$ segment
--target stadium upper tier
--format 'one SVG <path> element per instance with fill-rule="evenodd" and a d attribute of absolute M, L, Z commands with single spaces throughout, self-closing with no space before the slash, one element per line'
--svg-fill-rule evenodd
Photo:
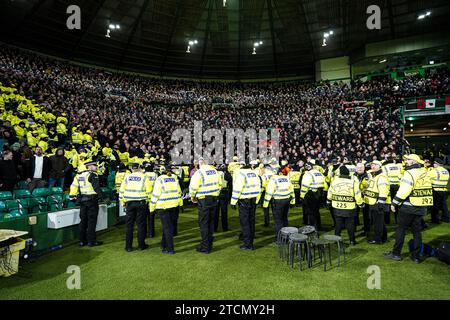
<path fill-rule="evenodd" d="M 174 143 L 170 139 L 173 131 L 178 128 L 192 128 L 194 121 L 201 120 L 204 128 L 264 128 L 280 128 L 282 158 L 291 161 L 310 155 L 325 162 L 336 156 L 347 157 L 356 160 L 379 158 L 391 153 L 399 153 L 402 145 L 402 135 L 400 114 L 396 107 L 401 99 L 412 96 L 433 95 L 449 92 L 449 73 L 446 69 L 429 74 L 424 78 L 419 76 L 397 81 L 391 80 L 355 81 L 350 84 L 310 83 L 290 82 L 249 84 L 196 82 L 153 79 L 73 65 L 2 45 L 0 49 L 0 80 L 5 87 L 15 86 L 18 93 L 41 105 L 56 116 L 66 113 L 69 120 L 69 128 L 77 126 L 85 133 L 90 130 L 94 139 L 99 141 L 102 146 L 118 145 L 120 150 L 141 157 L 146 153 L 167 156 Z M 368 106 L 362 110 L 351 108 L 341 102 L 355 100 L 377 100 L 378 104 Z M 31 116 L 12 110 L 13 114 L 22 119 Z"/>

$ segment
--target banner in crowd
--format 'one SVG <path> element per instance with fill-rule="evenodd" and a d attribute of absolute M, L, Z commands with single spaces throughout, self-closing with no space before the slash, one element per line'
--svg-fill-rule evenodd
<path fill-rule="evenodd" d="M 450 106 L 450 97 L 447 97 L 443 98 L 439 98 L 421 99 L 411 100 L 407 102 L 406 106 L 406 110 L 409 111 L 414 110 L 431 109 L 429 110 L 436 109 L 443 109 L 447 106 Z"/>

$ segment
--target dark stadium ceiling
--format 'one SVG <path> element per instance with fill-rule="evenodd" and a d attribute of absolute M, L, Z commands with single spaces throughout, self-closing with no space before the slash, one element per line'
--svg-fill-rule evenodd
<path fill-rule="evenodd" d="M 446 0 L 273 0 L 227 0 L 224 8 L 224 0 L 83 0 L 78 1 L 48 0 L 2 0 L 0 9 L 1 41 L 68 59 L 119 69 L 165 76 L 225 79 L 244 79 L 290 77 L 303 77 L 314 80 L 315 63 L 318 59 L 351 54 L 355 50 L 361 49 L 366 43 L 442 31 L 449 26 L 450 1 Z M 374 4 L 379 5 L 382 11 L 382 30 L 369 31 L 366 27 L 367 7 Z M 67 7 L 74 4 L 81 8 L 81 30 L 67 30 Z M 334 33 L 326 47 L 322 47 L 323 34 L 331 29 Z M 120 30 L 112 30 L 110 39 L 105 36 L 109 23 L 120 24 Z M 188 41 L 194 39 L 199 43 L 191 47 L 191 53 L 186 53 Z M 417 19 L 418 15 L 431 10 L 431 16 L 421 20 Z M 258 41 L 264 42 L 252 55 L 253 44 Z"/>

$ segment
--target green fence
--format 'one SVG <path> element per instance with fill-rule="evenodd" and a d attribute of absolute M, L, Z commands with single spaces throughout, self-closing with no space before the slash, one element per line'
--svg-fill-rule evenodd
<path fill-rule="evenodd" d="M 33 249 L 33 251 L 45 251 L 53 247 L 72 242 L 78 239 L 78 225 L 75 225 L 58 229 L 49 229 L 48 227 L 47 216 L 49 212 L 40 213 L 25 215 L 6 221 L 0 222 L 0 229 L 9 229 L 23 231 L 27 231 L 28 233 L 27 238 L 32 238 L 36 245 Z M 107 214 L 108 220 L 107 229 L 117 224 L 119 220 L 118 213 L 118 203 L 113 202 L 108 205 Z M 36 224 L 29 224 L 32 217 L 36 217 Z"/>

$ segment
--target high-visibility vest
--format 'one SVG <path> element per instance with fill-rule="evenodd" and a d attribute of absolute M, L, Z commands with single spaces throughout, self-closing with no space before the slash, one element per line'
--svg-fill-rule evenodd
<path fill-rule="evenodd" d="M 189 182 L 190 178 L 189 177 L 189 167 L 187 166 L 183 166 L 181 167 L 184 172 L 184 176 L 183 181 L 185 183 Z"/>
<path fill-rule="evenodd" d="M 83 134 L 81 132 L 75 131 L 72 134 L 72 143 L 77 144 L 82 144 L 83 142 Z"/>
<path fill-rule="evenodd" d="M 366 204 L 370 205 L 374 205 L 378 202 L 379 203 L 384 203 L 389 204 L 391 203 L 390 194 L 390 187 L 388 178 L 381 172 L 375 175 L 372 173 L 369 181 L 369 185 L 364 193 L 364 200 Z"/>
<path fill-rule="evenodd" d="M 92 185 L 89 181 L 89 178 L 91 174 L 96 174 L 89 171 L 85 171 L 80 173 L 75 176 L 71 186 L 70 189 L 70 194 L 71 196 L 75 196 L 79 194 L 84 195 L 93 195 L 97 194 L 94 189 Z"/>
<path fill-rule="evenodd" d="M 403 202 L 404 205 L 422 207 L 433 206 L 433 196 L 431 178 L 424 167 L 416 167 L 411 169 L 406 170 L 400 182 L 399 189 L 394 199 L 393 203 L 397 205 Z"/>
<path fill-rule="evenodd" d="M 177 207 L 183 205 L 183 200 L 181 196 L 181 189 L 178 180 L 175 176 L 169 176 L 164 174 L 158 177 L 155 181 L 151 198 L 150 203 L 150 213 L 156 210 L 163 209 L 161 210 Z"/>
<path fill-rule="evenodd" d="M 240 167 L 240 163 L 238 162 L 232 162 L 228 164 L 228 168 L 227 169 L 229 173 L 233 176 L 234 171 L 238 168 Z"/>
<path fill-rule="evenodd" d="M 220 194 L 221 184 L 221 178 L 219 174 L 215 168 L 209 165 L 205 165 L 195 172 L 191 179 L 189 187 L 189 193 L 191 198 L 196 198 L 201 199 L 207 196 L 217 196 Z"/>
<path fill-rule="evenodd" d="M 390 185 L 399 185 L 402 174 L 402 166 L 401 164 L 397 164 L 391 163 L 392 164 L 387 164 L 383 166 L 383 171 L 384 173 L 388 178 Z"/>
<path fill-rule="evenodd" d="M 289 179 L 285 176 L 278 175 L 274 175 L 270 180 L 266 189 L 263 206 L 265 208 L 267 208 L 271 199 L 279 200 L 286 199 L 291 199 L 291 204 L 295 204 L 295 199 L 294 188 L 292 184 Z"/>
<path fill-rule="evenodd" d="M 225 178 L 225 172 L 221 171 L 218 171 L 220 175 L 221 179 L 221 189 L 226 189 L 228 186 L 228 182 Z"/>
<path fill-rule="evenodd" d="M 327 199 L 332 202 L 332 207 L 336 209 L 346 210 L 350 210 L 355 209 L 356 205 L 361 205 L 363 202 L 359 183 L 358 179 L 353 176 L 343 177 L 339 176 L 332 180 L 334 181 L 331 184 L 327 194 Z"/>
<path fill-rule="evenodd" d="M 301 198 L 304 198 L 309 191 L 313 192 L 317 192 L 319 189 L 324 188 L 325 183 L 325 179 L 324 175 L 320 172 L 314 169 L 308 171 L 307 170 L 303 176 L 301 186 Z"/>
<path fill-rule="evenodd" d="M 150 182 L 146 175 L 142 172 L 133 172 L 126 175 L 122 181 L 119 193 L 119 200 L 124 203 L 131 201 L 139 201 L 146 200 L 150 197 L 151 193 L 151 187 Z"/>
<path fill-rule="evenodd" d="M 288 177 L 293 186 L 294 189 L 300 189 L 300 180 L 301 172 L 299 171 L 290 171 L 288 175 Z"/>
<path fill-rule="evenodd" d="M 45 141 L 39 141 L 38 144 L 39 147 L 41 147 L 44 153 L 47 151 L 48 147 L 48 143 Z"/>
<path fill-rule="evenodd" d="M 21 139 L 25 136 L 26 132 L 26 128 L 23 128 L 18 125 L 14 126 L 15 133 L 18 138 Z"/>
<path fill-rule="evenodd" d="M 349 170 L 351 176 L 352 175 L 354 174 L 356 170 L 356 166 L 351 164 L 347 164 L 345 165 L 348 170 Z"/>
<path fill-rule="evenodd" d="M 256 203 L 258 203 L 261 195 L 261 181 L 258 175 L 254 173 L 251 169 L 240 169 L 233 184 L 233 188 L 231 200 L 230 204 L 235 205 L 239 199 L 243 199 L 256 198 Z"/>
<path fill-rule="evenodd" d="M 429 172 L 431 180 L 433 190 L 436 191 L 442 191 L 446 192 L 447 190 L 448 183 L 449 179 L 449 173 L 447 169 L 439 166 L 439 167 L 434 168 Z"/>
<path fill-rule="evenodd" d="M 268 184 L 270 180 L 274 175 L 272 174 L 263 174 L 262 179 L 262 187 L 264 190 L 267 189 Z"/>
<path fill-rule="evenodd" d="M 122 152 L 124 153 L 118 152 L 119 157 L 121 162 L 125 164 L 126 165 L 128 164 L 129 158 L 129 153 L 127 152 Z"/>
<path fill-rule="evenodd" d="M 63 123 L 58 123 L 57 127 L 56 128 L 57 133 L 61 135 L 66 135 L 68 130 L 67 129 L 66 125 Z"/>

